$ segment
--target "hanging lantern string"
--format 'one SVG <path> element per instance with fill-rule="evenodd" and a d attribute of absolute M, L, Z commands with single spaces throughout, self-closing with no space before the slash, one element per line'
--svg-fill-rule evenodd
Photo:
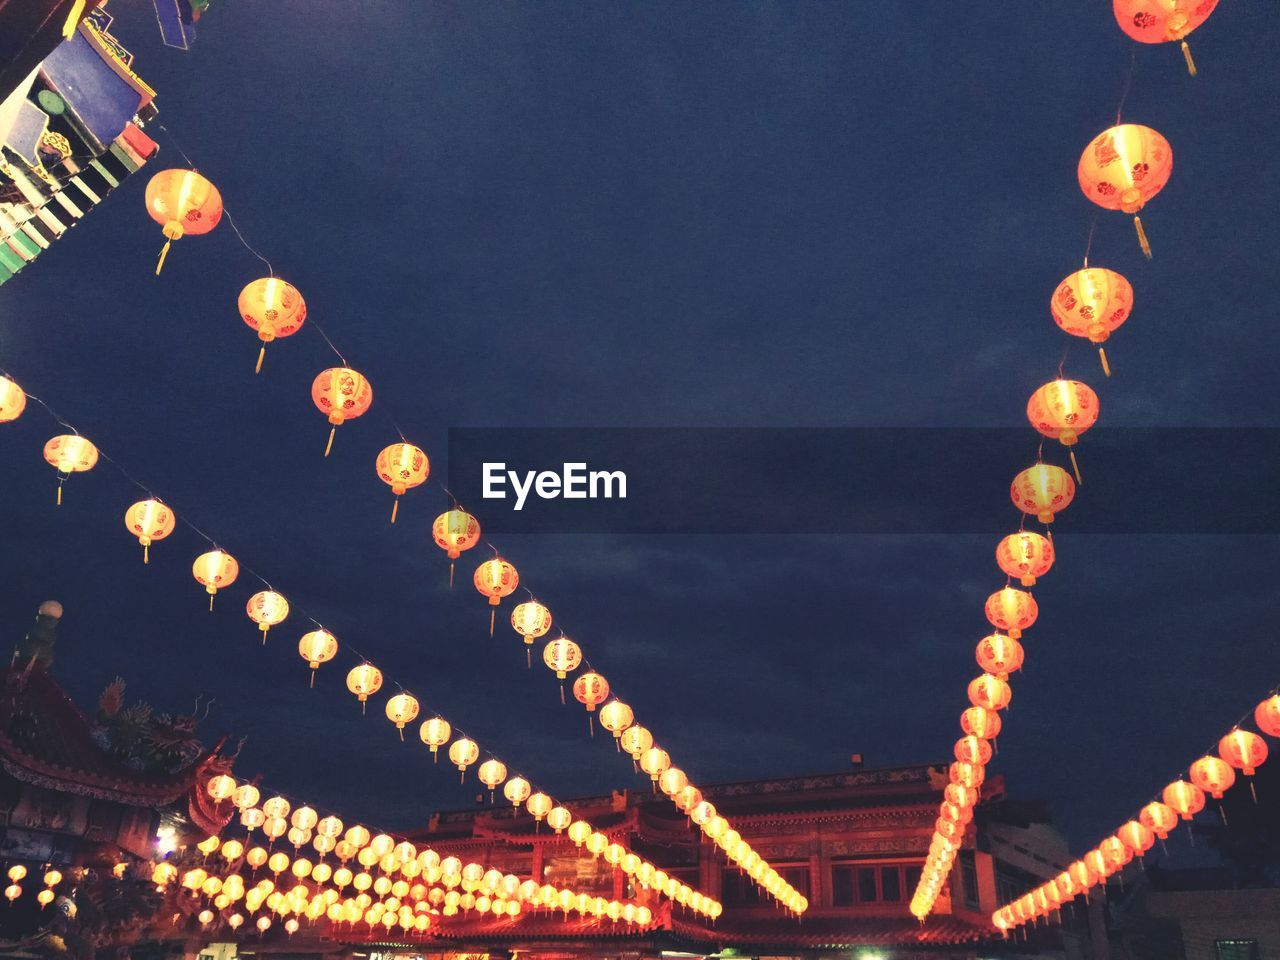
<path fill-rule="evenodd" d="M 1083 258 L 1083 268 L 1087 269 L 1089 265 L 1089 259 L 1101 211 L 1095 210 L 1092 216 L 1086 242 Z"/>
<path fill-rule="evenodd" d="M 1130 92 L 1132 84 L 1136 71 L 1137 44 L 1131 44 L 1131 57 L 1129 66 L 1125 76 L 1120 99 L 1118 103 L 1116 114 L 1115 124 L 1119 125 L 1121 121 L 1122 112 Z"/>

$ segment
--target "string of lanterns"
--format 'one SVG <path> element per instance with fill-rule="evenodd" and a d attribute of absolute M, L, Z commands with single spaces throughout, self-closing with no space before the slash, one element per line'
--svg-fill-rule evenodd
<path fill-rule="evenodd" d="M 996 549 L 996 563 L 1011 580 L 987 599 L 984 612 L 996 632 L 980 640 L 975 656 L 983 673 L 968 685 L 969 707 L 961 713 L 961 729 L 926 859 L 909 911 L 922 922 L 930 914 L 951 871 L 977 803 L 994 742 L 1002 727 L 1001 713 L 1013 698 L 1008 676 L 1021 668 L 1026 655 L 1019 638 L 1035 623 L 1039 611 L 1032 593 L 1012 587 L 1015 576 L 1028 589 L 1052 568 L 1056 557 L 1049 525 L 1073 501 L 1081 474 L 1074 448 L 1080 436 L 1097 422 L 1101 403 L 1091 387 L 1060 375 L 1031 395 L 1026 410 L 1028 421 L 1043 438 L 1057 440 L 1068 452 L 1074 475 L 1041 459 L 1015 476 L 1009 494 L 1024 518 L 1018 531 L 1002 539 Z M 1140 124 L 1121 123 L 1118 110 L 1116 124 L 1095 137 L 1082 152 L 1076 173 L 1082 194 L 1099 207 L 1132 215 L 1140 248 L 1147 259 L 1153 255 L 1139 212 L 1167 183 L 1172 172 L 1172 149 L 1161 133 Z M 1087 251 L 1082 269 L 1061 280 L 1050 299 L 1050 313 L 1060 330 L 1098 345 L 1103 374 L 1112 374 L 1103 344 L 1129 316 L 1134 301 L 1131 283 L 1113 270 L 1089 266 Z M 1196 73 L 1185 38 L 1212 13 L 1217 0 L 1113 0 L 1117 22 L 1129 36 L 1144 43 L 1180 42 L 1190 74 Z M 1118 836 L 1093 858 L 1118 857 L 1125 841 Z M 1039 903 L 1048 890 L 1039 888 L 1018 904 Z M 1028 517 L 1045 525 L 1045 535 L 1025 530 Z M 1174 800 L 1193 802 L 1195 797 L 1178 786 Z M 1013 913 L 997 911 L 997 919 L 1007 925 Z"/>
<path fill-rule="evenodd" d="M 1241 727 L 1249 720 L 1246 714 L 1220 740 L 1174 779 L 1160 793 L 1090 851 L 1053 878 L 994 910 L 991 922 L 1007 936 L 1010 930 L 1045 917 L 1080 895 L 1088 897 L 1091 889 L 1124 869 L 1135 857 L 1141 859 L 1157 840 L 1165 840 L 1181 821 L 1189 822 L 1206 807 L 1207 797 L 1218 800 L 1237 783 L 1237 773 L 1249 779 L 1268 758 L 1269 748 L 1264 736 L 1280 739 L 1280 696 L 1275 689 L 1255 707 L 1252 717 L 1258 733 Z"/>

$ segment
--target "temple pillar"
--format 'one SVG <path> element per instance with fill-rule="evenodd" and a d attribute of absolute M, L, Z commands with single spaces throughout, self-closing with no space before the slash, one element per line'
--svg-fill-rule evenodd
<path fill-rule="evenodd" d="M 543 882 L 544 868 L 544 851 L 543 844 L 535 842 L 532 846 L 530 874 L 531 872 L 531 879 L 540 884 Z"/>

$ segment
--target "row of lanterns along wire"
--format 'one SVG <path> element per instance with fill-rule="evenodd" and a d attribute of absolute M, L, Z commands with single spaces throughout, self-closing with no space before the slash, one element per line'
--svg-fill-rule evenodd
<path fill-rule="evenodd" d="M 616 697 L 610 698 L 610 684 L 603 675 L 587 669 L 574 680 L 573 693 L 592 719 L 599 705 L 601 723 L 649 778 L 733 863 L 791 913 L 804 913 L 809 903 L 732 826 L 655 741 L 651 731 L 635 722 L 633 708 Z M 180 519 L 171 507 L 152 496 L 131 505 L 124 514 L 125 527 L 142 545 L 144 562 L 149 562 L 151 545 L 170 536 Z M 433 522 L 433 539 L 450 560 L 450 583 L 456 558 L 481 542 L 480 521 L 462 509 L 450 509 Z M 449 721 L 437 715 L 421 723 L 420 737 L 435 755 L 447 743 L 449 760 L 463 773 L 480 759 L 479 745 L 467 736 L 456 736 Z M 499 556 L 478 564 L 472 581 L 491 606 L 490 633 L 494 630 L 496 609 L 520 584 L 515 566 Z M 212 543 L 215 548 L 198 556 L 192 566 L 193 577 L 209 594 L 210 610 L 218 592 L 236 583 L 242 567 L 232 554 Z M 63 474 L 91 469 L 98 461 L 98 449 L 77 433 L 57 436 L 46 445 L 45 458 Z M 264 645 L 270 630 L 289 617 L 291 603 L 266 580 L 254 574 L 267 589 L 253 593 L 246 605 L 247 616 L 258 625 Z M 553 620 L 549 608 L 534 599 L 516 605 L 511 614 L 511 625 L 529 647 L 549 632 Z M 313 620 L 317 629 L 304 633 L 298 644 L 299 655 L 310 667 L 313 687 L 316 669 L 335 658 L 340 648 L 337 637 Z M 581 646 L 563 635 L 545 643 L 542 660 L 563 681 L 584 663 Z M 384 687 L 383 672 L 362 656 L 347 674 L 346 686 L 363 705 Z M 420 702 L 404 689 L 389 698 L 384 711 L 400 732 L 419 716 Z M 24 410 L 27 396 L 8 376 L 0 376 L 0 422 L 14 420 Z M 507 766 L 495 757 L 479 765 L 480 778 L 492 791 L 506 779 Z M 564 811 L 540 791 L 520 798 L 538 820 L 552 809 Z M 504 789 L 509 800 L 520 792 L 524 779 L 516 776 Z M 77 457 L 69 471 L 68 455 Z"/>
<path fill-rule="evenodd" d="M 977 644 L 976 659 L 983 672 L 968 685 L 969 707 L 960 715 L 961 732 L 921 876 L 910 902 L 910 912 L 922 922 L 930 914 L 948 878 L 979 801 L 986 768 L 1002 724 L 1000 713 L 1011 701 L 1009 674 L 1021 668 L 1025 654 L 1018 638 L 1037 621 L 1038 609 L 1032 592 L 1007 585 L 987 598 L 984 611 L 995 631 Z M 1062 468 L 1040 461 L 1014 476 L 1010 497 L 1024 516 L 1019 531 L 1002 539 L 996 549 L 997 564 L 1004 573 L 1029 588 L 1054 565 L 1052 537 L 1024 530 L 1027 517 L 1038 519 L 1048 529 L 1055 515 L 1070 505 L 1081 477 L 1074 450 L 1078 437 L 1096 423 L 1101 405 L 1096 393 L 1085 384 L 1060 375 L 1034 392 L 1027 405 L 1027 419 L 1041 436 L 1059 440 L 1069 451 L 1075 479 Z M 1080 190 L 1098 207 L 1131 214 L 1143 256 L 1151 259 L 1151 249 L 1139 212 L 1167 183 L 1172 171 L 1172 149 L 1165 138 L 1147 126 L 1117 122 L 1088 143 L 1076 167 Z M 1114 271 L 1089 265 L 1087 251 L 1083 267 L 1058 284 L 1050 299 L 1050 314 L 1062 331 L 1097 344 L 1103 373 L 1111 373 L 1103 343 L 1128 318 L 1134 302 L 1130 281 Z M 1190 74 L 1196 74 L 1185 37 L 1212 13 L 1217 0 L 1114 0 L 1114 13 L 1121 28 L 1132 38 L 1143 43 L 1180 42 Z M 1005 930 L 1012 914 L 997 911 L 992 923 Z"/>
<path fill-rule="evenodd" d="M 1158 840 L 1165 840 L 1181 819 L 1189 823 L 1206 808 L 1206 796 L 1219 800 L 1237 783 L 1236 770 L 1249 779 L 1268 758 L 1268 743 L 1257 733 L 1240 727 L 1248 718 L 1243 716 L 1206 754 L 1193 762 L 1186 771 L 1187 779 L 1179 777 L 1167 785 L 1159 795 L 1078 860 L 1071 863 L 1063 872 L 1018 898 L 1000 906 L 992 915 L 994 926 L 1005 932 L 1049 916 L 1080 895 L 1088 898 L 1091 889 L 1121 871 L 1136 857 L 1141 858 Z M 1280 696 L 1274 691 L 1254 708 L 1253 719 L 1259 731 L 1273 738 L 1280 738 Z"/>
<path fill-rule="evenodd" d="M 633 901 L 608 900 L 529 879 L 477 862 L 468 863 L 387 833 L 374 833 L 361 825 L 347 827 L 337 815 L 322 816 L 314 809 L 277 795 L 263 800 L 257 787 L 224 774 L 210 777 L 204 788 L 219 806 L 233 807 L 247 831 L 243 839 L 214 835 L 154 867 L 151 879 L 162 892 L 176 881 L 201 908 L 197 918 L 204 927 L 217 921 L 234 930 L 249 921 L 263 934 L 279 919 L 290 935 L 299 929 L 301 921 L 327 922 L 349 932 L 363 923 L 371 932 L 382 926 L 388 933 L 430 935 L 438 919 L 470 914 L 514 921 L 527 910 L 556 910 L 645 927 L 654 921 L 650 907 Z M 694 911 L 719 915 L 719 906 L 695 891 L 678 903 Z M 625 872 L 635 864 L 624 857 L 615 864 Z M 291 853 L 274 846 L 282 836 L 292 848 Z M 616 844 L 599 851 L 588 848 L 596 858 Z"/>
<path fill-rule="evenodd" d="M 35 897 L 42 908 L 46 907 L 56 899 L 56 889 L 63 879 L 62 871 L 47 865 L 42 877 L 43 885 Z M 28 876 L 28 871 L 26 866 L 22 864 L 14 864 L 7 869 L 7 877 L 9 882 L 4 891 L 5 899 L 11 903 L 21 897 L 23 893 L 22 881 Z"/>

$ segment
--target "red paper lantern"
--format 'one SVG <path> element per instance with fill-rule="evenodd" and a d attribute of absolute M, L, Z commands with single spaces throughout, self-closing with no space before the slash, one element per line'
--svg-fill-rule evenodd
<path fill-rule="evenodd" d="M 961 713 L 960 723 L 962 730 L 966 735 L 988 740 L 995 739 L 1000 733 L 1002 722 L 999 713 L 981 706 L 972 706 Z"/>
<path fill-rule="evenodd" d="M 992 747 L 988 741 L 974 736 L 966 736 L 957 740 L 954 749 L 954 754 L 957 761 L 985 767 L 992 757 Z"/>
<path fill-rule="evenodd" d="M 1152 831 L 1156 837 L 1162 840 L 1167 839 L 1169 832 L 1177 825 L 1177 816 L 1173 810 L 1163 802 L 1151 802 L 1142 808 L 1139 815 L 1140 824 Z"/>
<path fill-rule="evenodd" d="M 976 661 L 986 673 L 991 674 L 1002 680 L 1007 680 L 1008 675 L 1021 669 L 1024 661 L 1024 650 L 1019 642 L 1003 634 L 996 633 L 986 637 L 980 641 L 976 649 Z"/>
<path fill-rule="evenodd" d="M 511 594 L 517 587 L 519 580 L 518 573 L 513 565 L 498 556 L 480 564 L 473 575 L 473 582 L 477 590 L 486 597 L 491 608 L 490 636 L 493 635 L 495 612 L 502 598 Z"/>
<path fill-rule="evenodd" d="M 169 169 L 156 173 L 148 183 L 145 192 L 146 209 L 153 220 L 162 225 L 166 242 L 160 254 L 155 271 L 159 276 L 172 242 L 186 235 L 202 235 L 214 229 L 220 220 L 223 210 L 222 199 L 216 186 L 194 170 Z"/>
<path fill-rule="evenodd" d="M 1191 820 L 1195 814 L 1203 810 L 1205 803 L 1205 796 L 1203 791 L 1193 784 L 1182 780 L 1178 780 L 1169 784 L 1162 793 L 1162 799 L 1164 804 L 1181 816 L 1183 820 Z"/>
<path fill-rule="evenodd" d="M 1137 124 L 1121 124 L 1107 129 L 1094 138 L 1082 154 L 1078 167 L 1078 179 L 1082 191 L 1088 199 L 1105 209 L 1122 211 L 1133 215 L 1140 245 L 1146 257 L 1151 258 L 1150 246 L 1137 212 L 1168 183 L 1172 168 L 1172 150 L 1165 138 L 1151 128 Z"/>
<path fill-rule="evenodd" d="M 1019 639 L 1025 629 L 1029 629 L 1035 622 L 1038 615 L 1038 606 L 1030 593 L 1006 586 L 989 596 L 984 607 L 985 613 L 990 623 L 1013 639 Z"/>
<path fill-rule="evenodd" d="M 356 371 L 345 366 L 323 370 L 313 381 L 311 393 L 313 402 L 319 411 L 327 416 L 331 429 L 324 455 L 329 456 L 337 426 L 348 420 L 360 417 L 369 409 L 373 398 L 372 388 L 367 379 Z"/>
<path fill-rule="evenodd" d="M 290 336 L 298 331 L 305 321 L 307 313 L 305 301 L 297 289 L 291 284 L 273 276 L 252 281 L 244 287 L 238 298 L 238 310 L 245 323 L 257 332 L 261 345 L 254 373 L 260 372 L 265 355 L 265 346 L 276 339 Z"/>
<path fill-rule="evenodd" d="M 1023 586 L 1032 587 L 1040 577 L 1049 571 L 1054 562 L 1055 556 L 1052 542 L 1038 533 L 1023 531 L 1005 536 L 996 547 L 996 560 L 1000 569 L 1011 577 L 1018 578 Z"/>
<path fill-rule="evenodd" d="M 1197 71 L 1185 38 L 1207 20 L 1217 6 L 1218 0 L 1114 0 L 1113 9 L 1118 24 L 1125 34 L 1136 41 L 1149 44 L 1179 42 L 1189 75 L 1195 76 Z"/>
<path fill-rule="evenodd" d="M 1234 768 L 1241 770 L 1244 775 L 1251 776 L 1260 765 L 1268 758 L 1268 748 L 1266 742 L 1259 736 L 1249 731 L 1234 729 L 1220 740 L 1218 750 L 1220 757 Z"/>
<path fill-rule="evenodd" d="M 1011 700 L 1012 693 L 1008 683 L 991 674 L 985 673 L 971 681 L 968 687 L 968 695 L 971 703 L 975 706 L 994 711 L 999 711 L 1007 707 Z"/>
<path fill-rule="evenodd" d="M 1254 714 L 1256 724 L 1262 732 L 1272 737 L 1280 737 L 1280 695 L 1273 695 L 1258 704 Z"/>
<path fill-rule="evenodd" d="M 1221 799 L 1227 789 L 1231 787 L 1236 779 L 1233 768 L 1219 757 L 1205 756 L 1194 762 L 1189 769 L 1189 775 L 1192 783 L 1201 790 L 1207 792 L 1215 799 Z"/>
<path fill-rule="evenodd" d="M 1053 522 L 1055 515 L 1065 509 L 1072 501 L 1075 491 L 1075 484 L 1070 475 L 1061 468 L 1050 464 L 1038 463 L 1018 473 L 1012 482 L 1010 491 L 1013 503 L 1026 514 L 1034 516 L 1042 523 L 1049 524 Z"/>
<path fill-rule="evenodd" d="M 1087 267 L 1066 277 L 1057 287 L 1050 303 L 1051 314 L 1060 328 L 1074 336 L 1086 338 L 1099 346 L 1099 354 L 1104 373 L 1110 376 L 1110 368 L 1102 345 L 1113 331 L 1125 322 L 1133 307 L 1133 288 L 1125 277 L 1109 269 L 1094 267 Z"/>
<path fill-rule="evenodd" d="M 424 451 L 416 446 L 407 442 L 392 443 L 379 452 L 375 462 L 375 470 L 380 479 L 391 487 L 394 498 L 391 523 L 395 524 L 398 511 L 399 498 L 409 489 L 423 484 L 429 476 L 430 466 L 428 458 Z"/>
<path fill-rule="evenodd" d="M 1130 820 L 1120 827 L 1116 835 L 1134 855 L 1141 857 L 1154 845 L 1155 836 L 1150 826 L 1135 820 Z"/>

